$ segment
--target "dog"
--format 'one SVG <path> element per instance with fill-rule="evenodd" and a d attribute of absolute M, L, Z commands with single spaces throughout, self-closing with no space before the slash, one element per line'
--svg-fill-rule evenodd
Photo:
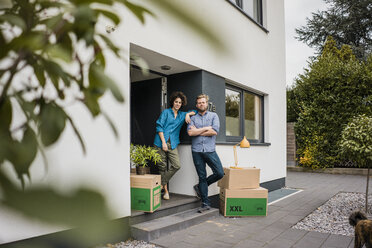
<path fill-rule="evenodd" d="M 368 220 L 366 215 L 359 211 L 357 211 L 352 213 L 349 217 L 349 223 L 354 227 L 355 231 L 355 237 L 354 248 L 362 248 L 364 244 L 367 248 L 372 248 L 372 220 Z"/>

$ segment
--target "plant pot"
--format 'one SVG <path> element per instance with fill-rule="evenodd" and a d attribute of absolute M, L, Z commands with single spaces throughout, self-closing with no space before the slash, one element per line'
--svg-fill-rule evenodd
<path fill-rule="evenodd" d="M 136 174 L 139 175 L 146 175 L 144 174 L 149 173 L 149 167 L 137 166 L 136 169 Z"/>

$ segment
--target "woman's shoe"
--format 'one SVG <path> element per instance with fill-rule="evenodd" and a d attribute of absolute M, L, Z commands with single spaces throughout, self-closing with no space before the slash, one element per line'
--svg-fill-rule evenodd
<path fill-rule="evenodd" d="M 163 196 L 164 201 L 165 200 L 169 200 L 170 199 L 169 194 L 167 191 Z"/>

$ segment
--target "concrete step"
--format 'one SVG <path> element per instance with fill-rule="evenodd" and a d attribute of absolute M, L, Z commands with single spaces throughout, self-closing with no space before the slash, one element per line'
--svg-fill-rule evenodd
<path fill-rule="evenodd" d="M 149 221 L 136 224 L 131 226 L 131 231 L 133 239 L 148 241 L 159 238 L 172 232 L 182 230 L 205 221 L 211 218 L 219 215 L 219 210 L 216 208 L 211 208 L 210 210 L 203 213 L 198 213 L 197 208 L 194 208 L 181 212 Z"/>
<path fill-rule="evenodd" d="M 130 224 L 132 225 L 137 224 L 143 222 L 151 221 L 151 220 L 174 214 L 195 208 L 200 207 L 201 203 L 199 199 L 195 197 L 191 196 L 187 196 L 178 194 L 170 193 L 170 200 L 161 200 L 161 207 L 152 213 L 147 213 L 145 212 L 132 210 L 132 213 L 130 219 Z"/>

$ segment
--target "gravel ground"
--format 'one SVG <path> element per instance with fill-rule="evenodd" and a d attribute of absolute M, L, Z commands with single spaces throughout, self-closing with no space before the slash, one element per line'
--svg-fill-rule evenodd
<path fill-rule="evenodd" d="M 348 220 L 349 216 L 352 212 L 360 210 L 360 211 L 364 212 L 365 206 L 365 194 L 361 193 L 349 193 L 341 192 L 336 195 L 329 200 L 324 204 L 318 208 L 312 213 L 296 224 L 292 228 L 310 231 L 316 231 L 324 233 L 339 234 L 349 236 L 354 236 L 354 231 Z M 369 204 L 369 213 L 371 213 L 371 204 Z M 367 200 L 372 201 L 370 194 Z"/>
<path fill-rule="evenodd" d="M 97 248 L 161 248 L 161 247 L 142 241 L 135 240 L 131 239 L 129 239 L 129 240 L 115 244 L 107 244 L 104 246 L 94 247 Z"/>

